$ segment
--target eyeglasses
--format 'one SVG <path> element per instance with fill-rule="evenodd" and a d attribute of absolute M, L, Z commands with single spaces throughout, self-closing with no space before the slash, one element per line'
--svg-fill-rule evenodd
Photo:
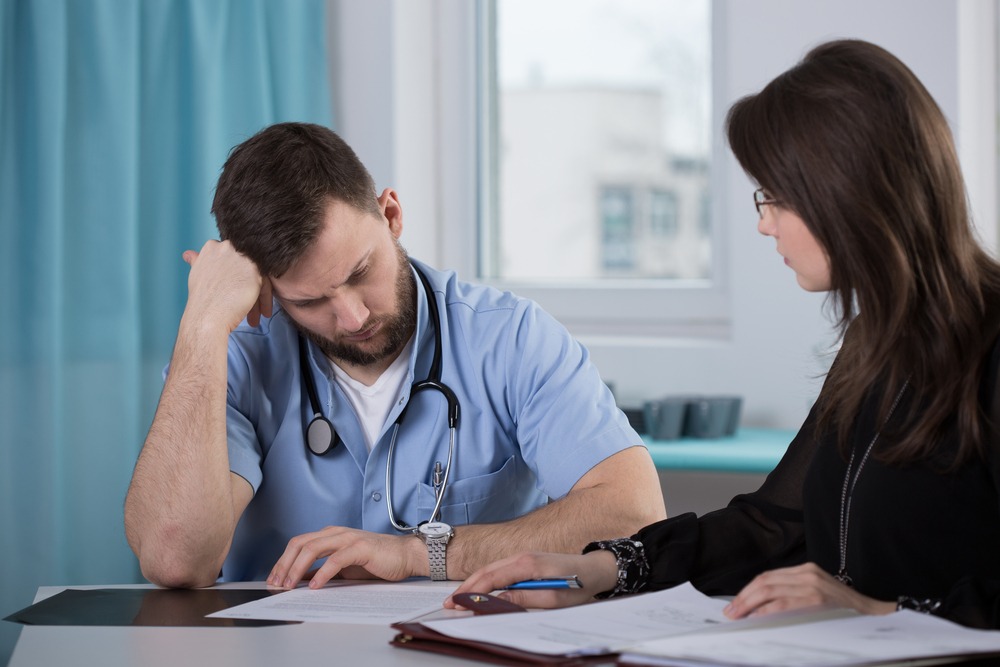
<path fill-rule="evenodd" d="M 767 196 L 763 188 L 757 188 L 753 194 L 755 207 L 760 217 L 763 218 L 763 206 L 770 205 L 781 204 L 780 200 L 767 197 Z"/>

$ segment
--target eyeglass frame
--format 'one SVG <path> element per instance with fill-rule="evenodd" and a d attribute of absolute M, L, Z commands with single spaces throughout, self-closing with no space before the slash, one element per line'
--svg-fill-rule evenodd
<path fill-rule="evenodd" d="M 762 207 L 766 205 L 772 205 L 781 204 L 780 200 L 772 198 L 768 198 L 763 188 L 757 188 L 753 194 L 754 204 L 760 218 L 762 219 L 764 214 Z"/>

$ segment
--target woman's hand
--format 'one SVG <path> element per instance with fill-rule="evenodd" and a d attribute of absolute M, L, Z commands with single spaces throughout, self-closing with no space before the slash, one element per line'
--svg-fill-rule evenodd
<path fill-rule="evenodd" d="M 457 608 L 452 596 L 461 593 L 489 593 L 519 581 L 546 578 L 561 578 L 576 575 L 582 584 L 581 589 L 527 590 L 505 591 L 498 596 L 524 607 L 537 608 L 552 608 L 576 605 L 592 600 L 594 595 L 614 588 L 617 582 L 617 563 L 614 555 L 607 551 L 595 551 L 585 555 L 526 553 L 495 562 L 478 570 L 462 583 L 444 603 L 445 608 Z"/>
<path fill-rule="evenodd" d="M 728 618 L 735 619 L 811 607 L 829 607 L 853 609 L 865 614 L 877 615 L 890 613 L 896 609 L 896 603 L 876 600 L 860 593 L 840 582 L 813 562 L 798 566 L 772 570 L 759 575 L 746 586 L 723 611 Z"/>

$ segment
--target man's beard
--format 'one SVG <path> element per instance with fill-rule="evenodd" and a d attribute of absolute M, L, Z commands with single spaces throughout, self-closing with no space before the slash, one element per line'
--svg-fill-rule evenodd
<path fill-rule="evenodd" d="M 358 330 L 366 330 L 379 321 L 383 324 L 379 333 L 386 340 L 381 347 L 371 350 L 362 349 L 353 344 L 331 340 L 304 327 L 294 320 L 290 318 L 300 333 L 316 344 L 328 358 L 352 366 L 369 366 L 393 357 L 399 353 L 409 339 L 415 326 L 416 318 L 416 293 L 415 282 L 406 252 L 397 241 L 398 276 L 396 282 L 396 298 L 398 311 L 395 315 L 368 321 Z"/>

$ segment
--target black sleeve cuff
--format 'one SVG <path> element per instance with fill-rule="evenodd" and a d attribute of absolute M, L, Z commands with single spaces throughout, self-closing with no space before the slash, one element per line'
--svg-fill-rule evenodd
<path fill-rule="evenodd" d="M 616 586 L 611 590 L 598 593 L 594 597 L 598 599 L 603 599 L 640 592 L 646 586 L 650 574 L 650 570 L 642 542 L 628 538 L 593 542 L 587 545 L 583 550 L 584 554 L 598 550 L 607 550 L 614 554 L 617 562 L 618 576 Z"/>
<path fill-rule="evenodd" d="M 929 598 L 916 598 L 909 596 L 902 595 L 897 598 L 897 611 L 907 609 L 927 614 L 934 614 L 942 607 L 942 600 Z"/>

